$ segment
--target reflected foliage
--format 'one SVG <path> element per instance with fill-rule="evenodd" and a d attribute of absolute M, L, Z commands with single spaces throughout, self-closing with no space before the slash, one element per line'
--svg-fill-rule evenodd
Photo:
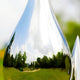
<path fill-rule="evenodd" d="M 66 55 L 65 62 L 65 68 L 69 75 L 71 72 L 71 62 L 69 57 L 67 56 Z"/>
<path fill-rule="evenodd" d="M 73 68 L 73 73 L 72 80 L 75 80 L 74 70 Z"/>
<path fill-rule="evenodd" d="M 16 33 L 14 33 L 8 46 L 7 47 L 4 58 L 3 65 L 5 67 L 13 67 L 21 69 L 19 68 L 23 67 L 22 68 L 27 66 L 25 63 L 26 59 L 27 59 L 26 53 L 25 51 L 23 55 L 22 55 L 20 50 L 19 53 L 18 52 L 14 58 L 13 55 L 10 55 L 11 46 L 14 40 L 15 34 Z"/>
<path fill-rule="evenodd" d="M 57 52 L 59 53 L 55 56 L 54 54 L 52 58 L 48 58 L 47 56 L 43 56 L 43 58 L 38 57 L 37 60 L 38 61 L 33 62 L 36 64 L 32 64 L 32 62 L 30 66 L 35 66 L 35 68 L 61 68 L 69 70 L 69 74 L 70 72 L 71 62 L 69 57 L 68 56 L 63 54 L 63 52 Z"/>
<path fill-rule="evenodd" d="M 5 54 L 7 55 L 6 59 L 6 63 L 7 62 L 5 67 L 14 67 L 20 69 L 26 67 L 27 65 L 25 62 L 27 58 L 25 51 L 23 55 L 22 56 L 21 51 L 19 51 L 18 55 L 17 53 L 15 57 L 14 58 L 12 54 L 10 57 L 10 54 Z M 25 58 L 24 56 L 25 54 Z"/>
<path fill-rule="evenodd" d="M 11 46 L 14 40 L 15 34 L 16 33 L 14 33 L 9 44 L 6 49 L 3 62 L 3 66 L 8 67 L 6 66 L 11 66 L 10 63 L 11 63 L 10 60 L 11 62 L 10 57 L 10 52 Z"/>

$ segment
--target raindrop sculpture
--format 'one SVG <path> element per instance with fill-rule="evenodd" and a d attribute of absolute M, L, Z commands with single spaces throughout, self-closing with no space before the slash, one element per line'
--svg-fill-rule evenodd
<path fill-rule="evenodd" d="M 14 35 L 14 38 L 11 44 L 11 40 L 10 42 L 7 49 L 8 49 L 6 53 L 14 54 L 12 55 L 14 56 L 21 51 L 22 53 L 26 52 L 27 58 L 27 63 L 29 63 L 36 60 L 38 56 L 39 57 L 43 57 L 45 55 L 49 57 L 52 57 L 53 54 L 57 54 L 57 52 L 62 51 L 64 51 L 62 52 L 68 55 L 70 55 L 70 51 L 67 43 L 65 38 L 64 37 L 59 25 L 58 24 L 53 12 L 51 5 L 49 0 L 28 0 L 27 5 L 23 14 L 18 24 L 17 25 L 15 30 L 12 36 L 13 37 Z"/>
<path fill-rule="evenodd" d="M 80 47 L 79 36 L 77 36 L 74 47 L 72 53 L 71 60 L 72 68 L 71 72 L 71 76 L 70 80 L 72 80 L 73 72 L 73 68 L 74 70 L 75 80 L 80 80 L 80 48 L 79 50 Z"/>

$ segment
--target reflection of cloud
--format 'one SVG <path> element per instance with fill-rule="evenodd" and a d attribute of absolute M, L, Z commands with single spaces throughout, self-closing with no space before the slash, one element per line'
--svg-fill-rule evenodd
<path fill-rule="evenodd" d="M 65 40 L 61 40 L 64 38 L 62 38 L 62 34 L 60 34 L 60 29 L 58 29 L 57 24 L 52 16 L 50 8 L 48 2 L 48 0 L 43 0 L 45 1 L 41 0 L 40 3 L 42 4 L 38 5 L 40 4 L 37 4 L 38 0 L 36 0 L 35 6 L 33 11 L 32 14 L 33 12 L 31 19 L 30 23 L 31 22 L 30 26 L 29 25 L 27 26 L 25 24 L 26 23 L 27 25 L 28 21 L 27 23 L 28 18 L 24 18 L 26 17 L 24 14 L 31 15 L 24 12 L 23 16 L 25 16 L 20 19 L 24 21 L 20 22 L 20 24 L 22 23 L 23 25 L 24 23 L 25 32 L 27 32 L 27 36 L 24 32 L 22 34 L 21 31 L 23 31 L 23 26 L 21 25 L 18 25 L 17 28 L 16 32 L 17 30 L 19 31 L 18 34 L 15 34 L 17 37 L 15 37 L 12 48 L 12 52 L 15 54 L 17 53 L 15 52 L 19 53 L 16 51 L 22 51 L 22 54 L 25 50 L 26 51 L 27 57 L 28 62 L 36 60 L 37 57 L 43 57 L 45 55 L 49 57 L 50 57 L 54 54 L 52 53 L 57 54 L 57 52 L 62 50 L 63 48 L 62 42 L 65 43 Z M 30 27 L 28 28 L 30 29 L 26 30 L 26 27 Z M 23 43 L 25 39 L 26 43 Z M 21 30 L 18 28 L 21 27 Z M 17 38 L 19 37 L 17 36 L 21 37 L 22 38 Z M 19 44 L 16 43 L 20 42 L 19 43 Z M 65 46 L 67 47 L 66 44 Z"/>
<path fill-rule="evenodd" d="M 26 44 L 19 46 L 17 46 L 13 49 L 14 46 L 11 47 L 11 52 L 14 56 L 20 51 L 21 51 L 23 55 L 24 51 L 26 51 L 27 59 L 27 61 L 25 61 L 30 63 L 32 61 L 36 61 L 37 57 L 41 57 L 41 58 L 45 55 L 49 57 L 52 57 L 53 53 L 51 47 L 49 46 L 48 45 L 43 48 L 42 46 L 42 48 L 36 47 L 35 46 L 36 46 L 35 43 L 37 42 L 33 42 L 33 40 L 30 40 L 26 42 Z M 40 45 L 42 45 L 41 43 Z M 38 43 L 39 43 L 39 42 L 38 41 Z M 33 45 L 34 44 L 34 47 Z M 38 45 L 39 44 L 37 44 L 37 45 Z"/>
<path fill-rule="evenodd" d="M 12 49 L 12 51 L 10 52 L 15 53 L 13 54 L 15 57 L 16 53 L 18 53 L 20 51 L 22 52 L 23 55 L 24 51 L 26 51 L 26 55 L 27 55 L 27 61 L 26 62 L 30 63 L 31 61 L 36 61 L 37 57 L 43 57 L 43 55 L 39 51 L 34 49 L 30 45 L 28 45 L 28 43 L 26 43 L 25 45 L 22 45 L 21 47 L 17 47 L 14 50 Z M 12 51 L 13 51 L 13 52 Z"/>

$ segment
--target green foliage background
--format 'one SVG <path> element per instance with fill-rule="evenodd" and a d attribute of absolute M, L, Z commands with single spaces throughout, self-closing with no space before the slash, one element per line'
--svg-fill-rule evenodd
<path fill-rule="evenodd" d="M 72 20 L 66 21 L 62 20 L 62 16 L 60 14 L 56 14 L 56 17 L 60 26 L 65 37 L 69 45 L 71 51 L 71 53 L 76 39 L 77 35 L 80 37 L 80 23 L 75 21 L 76 20 Z"/>
<path fill-rule="evenodd" d="M 74 43 L 76 39 L 77 35 L 79 35 L 80 37 L 80 24 L 79 24 L 75 22 L 70 21 L 66 23 L 67 30 L 65 31 L 64 32 L 65 35 L 69 45 L 71 50 L 72 51 Z"/>

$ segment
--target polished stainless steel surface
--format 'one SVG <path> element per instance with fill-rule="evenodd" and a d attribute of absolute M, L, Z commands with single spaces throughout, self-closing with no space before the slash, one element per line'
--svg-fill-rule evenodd
<path fill-rule="evenodd" d="M 56 19 L 51 7 L 51 5 L 49 1 L 50 0 L 28 0 L 28 2 L 24 12 L 21 18 L 16 27 L 15 32 L 14 30 L 13 34 L 15 33 L 14 39 L 12 45 L 10 47 L 10 53 L 14 55 L 15 56 L 20 50 L 23 54 L 24 51 L 26 51 L 27 57 L 27 62 L 35 61 L 37 57 L 43 57 L 45 55 L 49 57 L 52 57 L 53 54 L 57 54 L 57 52 L 62 51 L 63 51 L 63 53 L 70 55 L 70 51 L 68 45 L 64 36 Z"/>
<path fill-rule="evenodd" d="M 71 58 L 72 65 L 71 76 L 70 80 L 72 80 L 73 72 L 73 68 L 74 70 L 75 80 L 80 80 L 80 75 L 79 77 L 80 73 L 80 47 L 79 36 L 77 36 L 74 46 L 72 53 L 72 57 Z"/>

